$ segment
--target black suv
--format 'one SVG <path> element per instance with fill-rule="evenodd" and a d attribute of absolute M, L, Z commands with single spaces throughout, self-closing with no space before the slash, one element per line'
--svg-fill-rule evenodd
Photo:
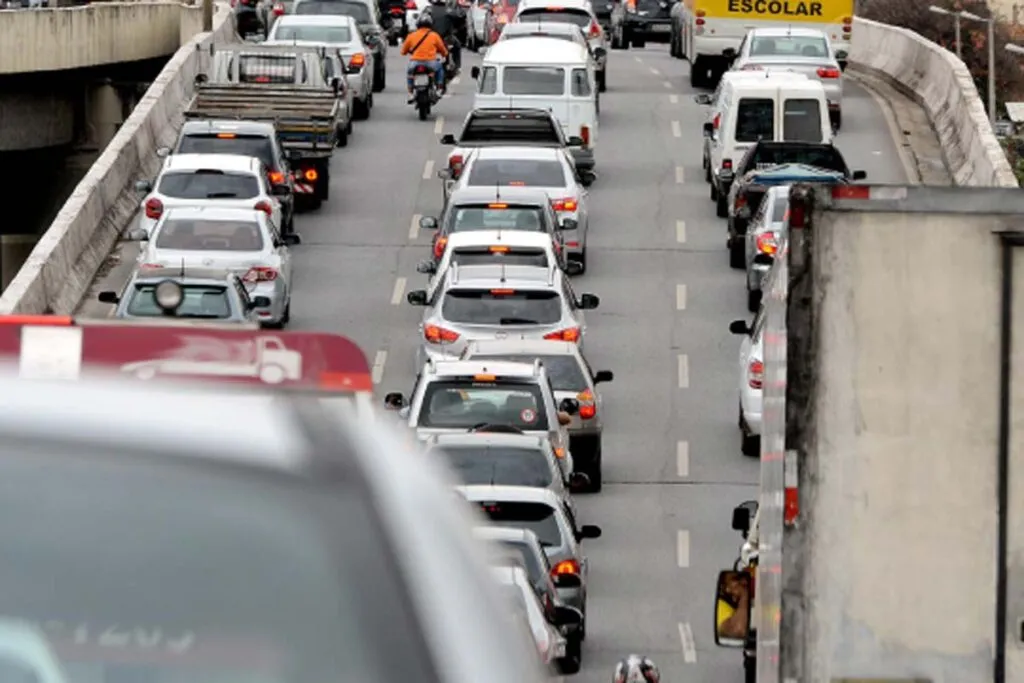
<path fill-rule="evenodd" d="M 646 42 L 653 42 L 666 43 L 670 42 L 672 23 L 670 12 L 673 4 L 673 0 L 626 0 L 625 5 L 625 11 L 623 19 L 623 41 L 627 47 L 631 42 L 633 47 L 640 48 L 644 47 Z"/>

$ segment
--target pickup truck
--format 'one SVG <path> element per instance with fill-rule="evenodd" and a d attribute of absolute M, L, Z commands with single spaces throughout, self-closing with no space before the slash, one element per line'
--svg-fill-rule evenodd
<path fill-rule="evenodd" d="M 549 111 L 540 109 L 475 109 L 468 114 L 458 135 L 446 134 L 440 140 L 441 144 L 456 147 L 448 157 L 449 180 L 457 180 L 464 166 L 467 154 L 472 148 L 502 146 L 558 147 L 568 149 L 574 160 L 578 159 L 576 151 L 582 148 L 583 140 L 576 136 L 566 139 L 558 122 Z M 578 168 L 582 179 L 588 182 L 595 177 L 590 169 Z"/>
<path fill-rule="evenodd" d="M 211 47 L 212 62 L 209 74 L 202 73 L 196 76 L 196 91 L 184 114 L 189 119 L 226 119 L 273 122 L 282 146 L 293 160 L 296 200 L 306 200 L 314 206 L 328 199 L 330 172 L 329 161 L 346 127 L 339 99 L 343 93 L 339 78 L 325 79 L 325 53 L 323 48 L 298 46 L 239 45 Z"/>

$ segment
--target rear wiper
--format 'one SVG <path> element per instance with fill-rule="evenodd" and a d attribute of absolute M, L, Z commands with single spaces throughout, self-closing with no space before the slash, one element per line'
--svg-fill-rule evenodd
<path fill-rule="evenodd" d="M 499 325 L 534 325 L 539 324 L 536 320 L 512 317 L 499 318 Z"/>
<path fill-rule="evenodd" d="M 232 198 L 237 198 L 237 193 L 231 192 L 214 192 L 205 194 L 207 199 Z"/>

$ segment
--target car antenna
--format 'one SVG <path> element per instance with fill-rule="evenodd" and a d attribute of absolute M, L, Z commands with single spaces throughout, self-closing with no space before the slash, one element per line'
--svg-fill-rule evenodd
<path fill-rule="evenodd" d="M 491 487 L 496 485 L 495 479 L 496 481 L 496 463 L 492 462 L 492 470 L 490 483 Z"/>
<path fill-rule="evenodd" d="M 186 258 L 182 257 L 181 262 L 181 268 L 180 277 L 184 278 L 185 276 L 185 259 Z"/>
<path fill-rule="evenodd" d="M 507 283 L 506 282 L 506 265 L 503 261 L 501 264 L 501 273 L 500 282 L 503 284 Z"/>

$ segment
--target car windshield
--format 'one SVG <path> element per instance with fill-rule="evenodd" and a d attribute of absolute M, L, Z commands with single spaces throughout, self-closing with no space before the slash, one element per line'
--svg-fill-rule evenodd
<path fill-rule="evenodd" d="M 523 541 L 501 541 L 502 545 L 517 552 L 522 557 L 528 577 L 531 582 L 535 582 L 543 576 L 549 571 L 546 558 L 542 553 L 540 558 L 534 553 L 530 545 Z M 544 566 L 540 565 L 542 560 L 545 564 Z"/>
<path fill-rule="evenodd" d="M 350 16 L 359 24 L 370 24 L 372 20 L 368 6 L 359 2 L 347 2 L 343 0 L 305 0 L 296 4 L 295 15 L 337 15 Z"/>
<path fill-rule="evenodd" d="M 524 528 L 534 532 L 543 546 L 558 547 L 562 545 L 562 533 L 554 509 L 543 503 L 521 502 L 484 502 L 481 507 L 492 523 L 499 526 L 517 528 Z"/>
<path fill-rule="evenodd" d="M 465 205 L 459 206 L 449 213 L 447 222 L 450 232 L 459 232 L 477 230 L 516 230 L 540 232 L 546 230 L 545 214 L 538 206 L 517 206 L 502 204 L 492 204 L 490 205 Z"/>
<path fill-rule="evenodd" d="M 445 445 L 439 451 L 466 485 L 500 485 L 538 487 L 547 487 L 554 481 L 546 454 L 538 447 L 529 448 L 485 445 L 460 445 Z"/>
<path fill-rule="evenodd" d="M 547 252 L 543 249 L 537 249 L 516 247 L 508 248 L 504 247 L 494 248 L 477 247 L 471 248 L 456 248 L 452 253 L 451 262 L 461 266 L 491 264 L 516 265 L 542 267 L 548 268 L 553 264 L 549 263 Z"/>
<path fill-rule="evenodd" d="M 546 431 L 549 425 L 539 384 L 520 382 L 475 382 L 471 380 L 432 381 L 424 392 L 418 423 L 422 427 L 451 428 L 467 429 L 477 425 L 490 424 L 511 425 L 526 431 Z"/>
<path fill-rule="evenodd" d="M 552 388 L 556 391 L 566 391 L 581 392 L 588 389 L 588 383 L 575 356 L 571 355 L 540 355 L 530 354 L 528 358 L 522 355 L 473 356 L 474 360 L 486 359 L 516 362 L 531 362 L 535 359 L 539 359 L 546 369 Z"/>
<path fill-rule="evenodd" d="M 828 55 L 828 48 L 826 40 L 823 36 L 759 36 L 752 39 L 750 53 L 751 57 L 801 57 L 825 59 Z"/>
<path fill-rule="evenodd" d="M 471 186 L 518 186 L 564 188 L 567 184 L 566 177 L 561 163 L 553 160 L 519 160 L 515 159 L 493 160 L 476 160 L 472 165 L 466 183 Z"/>
<path fill-rule="evenodd" d="M 562 318 L 562 303 L 558 293 L 552 290 L 493 290 L 458 289 L 446 291 L 440 312 L 445 320 L 455 323 L 501 326 L 530 325 L 549 325 L 559 322 Z"/>
<path fill-rule="evenodd" d="M 186 199 L 251 199 L 260 195 L 260 186 L 256 176 L 249 174 L 230 173 L 217 170 L 200 170 L 181 172 L 169 172 L 162 175 L 157 188 L 157 192 L 171 198 Z"/>
<path fill-rule="evenodd" d="M 259 251 L 263 249 L 264 243 L 259 224 L 253 222 L 174 219 L 167 219 L 158 229 L 154 247 L 161 249 L 207 251 Z"/>
<path fill-rule="evenodd" d="M 348 26 L 295 25 L 280 25 L 275 27 L 273 38 L 277 40 L 291 40 L 304 41 L 327 44 L 345 44 L 352 41 L 352 35 Z"/>
<path fill-rule="evenodd" d="M 581 28 L 585 28 L 589 26 L 591 22 L 591 17 L 585 10 L 561 9 L 556 9 L 552 7 L 539 7 L 524 9 L 519 15 L 518 21 L 523 22 L 530 18 L 535 19 L 540 18 L 546 21 L 554 21 L 564 23 L 571 23 Z"/>
<path fill-rule="evenodd" d="M 247 135 L 231 133 L 212 133 L 210 134 L 187 134 L 181 138 L 176 154 L 229 154 L 243 156 L 256 157 L 269 168 L 275 168 L 272 140 L 267 136 Z"/>
<path fill-rule="evenodd" d="M 212 285 L 205 286 L 191 285 L 182 285 L 184 297 L 180 306 L 175 313 L 176 318 L 185 318 L 227 319 L 233 316 L 228 287 Z M 157 304 L 155 297 L 156 284 L 138 284 L 133 289 L 126 309 L 127 315 L 141 317 L 159 317 L 165 315 L 163 311 Z"/>
<path fill-rule="evenodd" d="M 505 95 L 539 95 L 548 96 L 564 94 L 565 84 L 565 70 L 559 67 L 541 66 L 509 66 L 504 68 L 502 90 Z"/>
<path fill-rule="evenodd" d="M 116 446 L 97 452 L 80 442 L 69 452 L 47 443 L 6 441 L 1 451 L 0 476 L 5 489 L 0 501 L 0 543 L 5 550 L 0 576 L 0 633 L 6 660 L 33 666 L 32 683 L 299 683 L 337 679 L 404 683 L 416 677 L 418 667 L 426 666 L 413 634 L 418 630 L 402 594 L 369 499 L 345 479 L 329 492 L 267 470 L 246 472 L 238 464 L 204 464 L 197 458 L 182 456 L 119 453 Z M 0 666 L 0 681 L 19 681 L 6 676 L 12 666 Z M 38 675 L 56 667 L 62 676 Z"/>

